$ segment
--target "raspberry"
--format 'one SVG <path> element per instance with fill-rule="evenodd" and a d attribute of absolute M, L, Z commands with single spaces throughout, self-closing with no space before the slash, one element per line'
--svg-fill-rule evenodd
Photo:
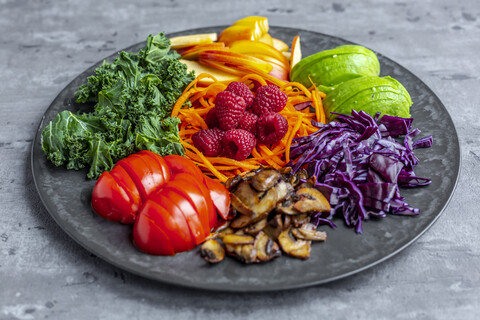
<path fill-rule="evenodd" d="M 223 138 L 222 142 L 223 152 L 225 156 L 236 160 L 241 161 L 247 158 L 251 153 L 256 144 L 256 140 L 255 136 L 251 133 L 245 130 L 239 129 L 233 129 L 226 132 Z"/>
<path fill-rule="evenodd" d="M 253 102 L 252 107 L 254 113 L 259 116 L 267 112 L 280 112 L 285 106 L 287 102 L 287 95 L 281 91 L 276 85 L 270 84 L 259 88 L 256 93 L 256 96 Z"/>
<path fill-rule="evenodd" d="M 243 116 L 240 120 L 237 129 L 242 129 L 248 131 L 253 134 L 256 135 L 256 126 L 258 118 L 256 115 L 248 112 L 245 112 Z"/>
<path fill-rule="evenodd" d="M 192 141 L 195 147 L 200 151 L 206 156 L 212 157 L 219 156 L 222 150 L 222 140 L 225 134 L 225 132 L 218 128 L 213 128 L 211 129 L 206 129 L 195 133 L 192 137 Z"/>
<path fill-rule="evenodd" d="M 219 122 L 220 128 L 226 131 L 236 128 L 241 118 L 245 111 L 246 106 L 245 102 L 243 98 L 238 96 L 231 92 L 227 91 L 223 91 L 218 93 L 215 99 L 215 105 L 217 117 Z"/>
<path fill-rule="evenodd" d="M 285 135 L 288 129 L 288 123 L 286 119 L 281 115 L 277 113 L 272 112 L 261 115 L 257 122 L 257 138 L 260 143 L 267 144 L 272 144 L 277 142 L 281 140 Z"/>
<path fill-rule="evenodd" d="M 253 101 L 254 97 L 253 93 L 250 90 L 247 85 L 241 82 L 232 82 L 227 86 L 226 91 L 227 91 L 231 92 L 241 97 L 245 100 L 247 110 L 250 107 Z"/>
<path fill-rule="evenodd" d="M 218 128 L 220 124 L 219 123 L 217 116 L 215 107 L 211 109 L 210 110 L 207 114 L 205 120 L 206 123 L 209 128 Z"/>

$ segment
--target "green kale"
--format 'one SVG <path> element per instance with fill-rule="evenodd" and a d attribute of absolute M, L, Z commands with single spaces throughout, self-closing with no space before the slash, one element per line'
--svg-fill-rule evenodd
<path fill-rule="evenodd" d="M 137 53 L 121 52 L 112 63 L 105 62 L 95 70 L 95 75 L 88 77 L 87 83 L 79 87 L 75 95 L 78 103 L 95 103 L 92 112 L 82 114 L 62 111 L 49 123 L 42 133 L 42 147 L 48 159 L 57 166 L 66 165 L 67 169 L 89 168 L 87 178 L 97 178 L 103 171 L 111 169 L 115 162 L 137 151 L 148 149 L 161 155 L 175 154 L 184 155 L 184 150 L 180 142 L 178 130 L 179 119 L 170 117 L 173 106 L 185 88 L 194 78 L 192 73 L 187 73 L 187 67 L 179 61 L 180 56 L 174 51 L 170 51 L 170 41 L 161 33 L 155 36 L 148 36 L 146 46 Z"/>

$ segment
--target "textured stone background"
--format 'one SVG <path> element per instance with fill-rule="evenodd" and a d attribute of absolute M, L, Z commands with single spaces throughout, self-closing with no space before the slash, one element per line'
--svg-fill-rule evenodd
<path fill-rule="evenodd" d="M 0 319 L 203 319 L 220 318 L 303 319 L 308 317 L 330 319 L 480 319 L 480 242 L 477 201 L 480 187 L 478 170 L 480 166 L 480 98 L 478 93 L 480 86 L 480 2 L 476 0 L 448 1 L 301 1 L 179 1 L 117 1 L 93 0 L 73 1 L 0 0 Z M 325 285 L 300 290 L 263 294 L 225 294 L 183 289 L 149 281 L 122 271 L 93 256 L 71 240 L 52 220 L 37 196 L 30 169 L 30 148 L 35 131 L 43 113 L 59 91 L 87 67 L 116 51 L 145 39 L 146 35 L 161 31 L 172 32 L 214 25 L 226 25 L 247 15 L 268 16 L 271 25 L 294 27 L 325 33 L 365 45 L 393 59 L 413 72 L 436 92 L 451 114 L 459 134 L 462 151 L 462 171 L 456 192 L 443 215 L 430 230 L 404 252 L 377 266 L 354 276 Z"/>

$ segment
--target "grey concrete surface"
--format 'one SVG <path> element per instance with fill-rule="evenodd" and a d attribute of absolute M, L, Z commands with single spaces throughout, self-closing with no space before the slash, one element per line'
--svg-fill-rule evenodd
<path fill-rule="evenodd" d="M 480 243 L 478 197 L 480 190 L 479 170 L 480 166 L 480 2 L 476 0 L 402 1 L 280 1 L 179 1 L 118 1 L 94 0 L 72 1 L 0 0 L 0 319 L 245 319 L 249 318 L 274 319 L 480 319 Z M 451 114 L 459 134 L 462 151 L 462 168 L 457 190 L 441 218 L 413 245 L 392 259 L 354 276 L 328 284 L 305 289 L 264 294 L 235 294 L 213 293 L 170 286 L 146 280 L 113 267 L 89 253 L 69 238 L 51 218 L 43 206 L 35 190 L 30 169 L 30 148 L 35 131 L 43 113 L 59 91 L 88 66 L 118 50 L 143 40 L 148 34 L 162 31 L 171 32 L 214 25 L 226 25 L 249 14 L 267 16 L 271 25 L 301 28 L 333 35 L 368 46 L 400 63 L 418 76 L 437 93 Z"/>

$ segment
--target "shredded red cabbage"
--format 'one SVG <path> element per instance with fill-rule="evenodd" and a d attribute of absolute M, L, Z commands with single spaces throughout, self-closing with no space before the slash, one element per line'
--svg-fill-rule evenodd
<path fill-rule="evenodd" d="M 419 134 L 420 130 L 411 128 L 413 118 L 402 118 L 385 115 L 380 118 L 380 112 L 374 118 L 362 111 L 353 110 L 351 115 L 338 114 L 336 120 L 327 124 L 312 122 L 319 130 L 311 135 L 294 139 L 290 150 L 292 171 L 297 172 L 301 167 L 306 167 L 309 175 L 316 177 L 316 186 L 329 200 L 332 208 L 330 213 L 313 215 L 312 220 L 316 225 L 323 224 L 334 225 L 327 222 L 337 215 L 342 215 L 347 226 L 355 228 L 356 232 L 362 233 L 362 222 L 371 217 L 384 217 L 388 213 L 398 215 L 419 215 L 419 209 L 411 207 L 400 194 L 399 187 L 416 187 L 431 184 L 431 179 L 417 177 L 413 170 L 418 163 L 418 159 L 414 154 L 413 149 L 430 147 L 433 142 L 432 136 L 413 141 L 413 138 Z M 393 138 L 401 135 L 405 136 L 402 145 Z"/>

